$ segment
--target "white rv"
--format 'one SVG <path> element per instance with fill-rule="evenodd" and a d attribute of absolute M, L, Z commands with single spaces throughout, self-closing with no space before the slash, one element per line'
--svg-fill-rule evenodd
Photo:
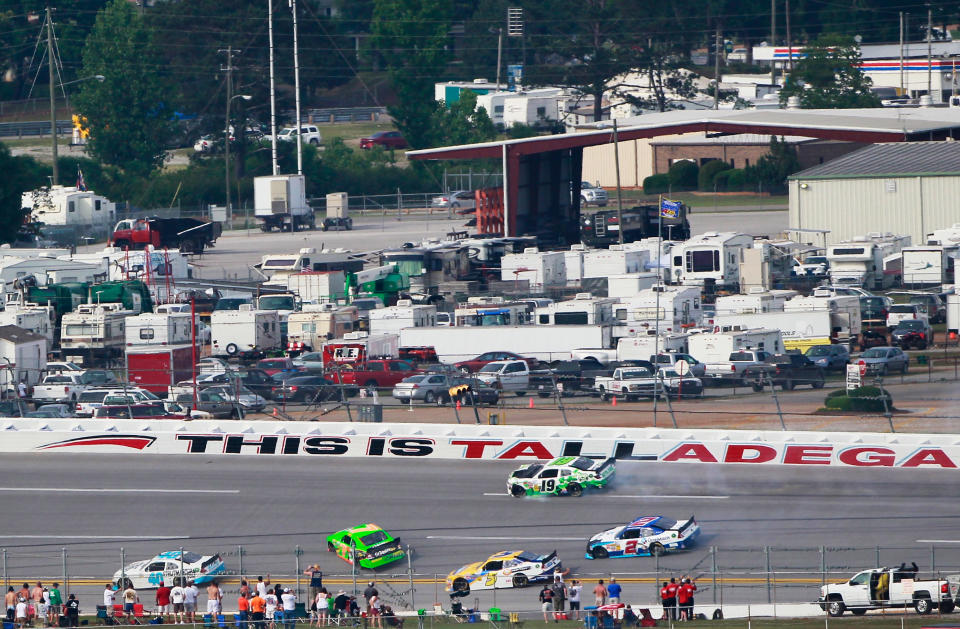
<path fill-rule="evenodd" d="M 561 251 L 541 252 L 537 247 L 528 247 L 521 253 L 504 255 L 501 261 L 501 281 L 528 281 L 531 287 L 562 286 L 566 285 L 565 253 Z"/>
<path fill-rule="evenodd" d="M 583 257 L 583 278 L 598 278 L 639 272 L 645 270 L 650 258 L 649 250 L 627 248 L 623 245 L 613 244 L 607 249 L 597 249 L 584 252 Z"/>
<path fill-rule="evenodd" d="M 91 191 L 81 190 L 76 187 L 57 186 L 22 193 L 21 208 L 30 208 L 31 218 L 35 221 L 54 226 L 113 225 L 115 221 L 115 204 L 104 197 L 97 195 Z"/>
<path fill-rule="evenodd" d="M 688 285 L 702 285 L 712 283 L 719 287 L 733 288 L 739 286 L 740 249 L 753 247 L 753 236 L 736 232 L 708 232 L 696 236 L 675 246 L 671 252 L 672 262 L 672 283 Z"/>
<path fill-rule="evenodd" d="M 612 307 L 618 300 L 610 298 L 594 298 L 591 293 L 578 293 L 573 300 L 555 302 L 536 309 L 534 319 L 536 324 L 541 325 L 608 325 L 613 323 L 613 314 Z"/>
<path fill-rule="evenodd" d="M 211 314 L 211 327 L 212 353 L 217 354 L 236 355 L 242 352 L 265 351 L 279 348 L 281 341 L 280 316 L 276 310 L 255 310 L 249 305 L 241 305 L 241 309 L 236 311 L 231 310 L 215 311 Z"/>
<path fill-rule="evenodd" d="M 301 312 L 294 312 L 289 315 L 287 323 L 287 349 L 293 351 L 311 351 L 320 349 L 326 340 L 334 338 L 339 338 L 356 330 L 358 323 L 358 309 L 354 306 L 338 306 L 334 304 L 324 304 L 318 305 L 306 304 Z M 371 314 L 380 310 L 371 310 Z"/>
<path fill-rule="evenodd" d="M 913 246 L 902 248 L 902 283 L 905 288 L 916 288 L 935 287 L 952 283 L 954 275 L 955 260 L 960 250 L 960 246 L 955 244 L 951 246 L 939 245 Z"/>
<path fill-rule="evenodd" d="M 584 258 L 588 250 L 584 244 L 572 244 L 570 249 L 564 252 L 566 282 L 569 284 L 579 284 L 584 276 Z"/>
<path fill-rule="evenodd" d="M 135 312 L 122 309 L 122 305 L 118 303 L 106 304 L 80 304 L 75 311 L 63 315 L 61 322 L 61 349 L 65 359 L 80 364 L 88 364 L 99 360 L 109 361 L 120 356 L 123 352 L 125 341 L 125 326 L 127 317 L 134 316 Z"/>
<path fill-rule="evenodd" d="M 751 288 L 749 292 L 745 294 L 722 295 L 717 297 L 715 303 L 715 310 L 717 315 L 722 315 L 742 313 L 759 313 L 783 311 L 784 304 L 788 299 L 798 296 L 797 290 L 777 290 L 765 291 Z"/>
<path fill-rule="evenodd" d="M 650 360 L 651 356 L 664 352 L 686 352 L 688 345 L 688 336 L 684 334 L 656 334 L 652 329 L 649 333 L 628 337 L 620 338 L 617 343 L 616 359 L 620 361 L 635 360 Z"/>
<path fill-rule="evenodd" d="M 826 310 L 806 310 L 802 311 L 783 311 L 775 312 L 722 314 L 718 312 L 713 320 L 714 330 L 720 332 L 760 329 L 777 329 L 781 332 L 784 349 L 805 352 L 810 346 L 830 344 L 833 331 L 830 312 Z"/>
<path fill-rule="evenodd" d="M 343 271 L 304 271 L 285 275 L 285 282 L 280 281 L 285 285 L 288 291 L 297 294 L 302 302 L 319 304 L 343 299 L 345 295 L 345 275 Z M 281 277 L 274 275 L 275 280 Z"/>
<path fill-rule="evenodd" d="M 698 360 L 705 363 L 720 363 L 728 361 L 731 353 L 741 350 L 754 350 L 767 352 L 771 354 L 782 353 L 784 350 L 780 330 L 752 329 L 723 332 L 692 334 L 687 338 L 688 353 Z"/>
<path fill-rule="evenodd" d="M 645 266 L 649 270 L 660 274 L 662 282 L 669 282 L 671 278 L 671 271 L 672 261 L 671 257 L 672 249 L 681 242 L 654 237 L 650 237 L 622 245 L 625 250 L 633 250 L 646 251 L 648 255 L 648 261 Z"/>
<path fill-rule="evenodd" d="M 286 276 L 306 270 L 311 270 L 311 256 L 317 253 L 316 248 L 302 248 L 295 254 L 266 254 L 261 257 L 261 262 L 257 267 L 262 275 L 272 281 L 276 275 L 278 281 L 284 280 Z"/>
<path fill-rule="evenodd" d="M 896 236 L 889 234 L 872 233 L 861 237 L 828 246 L 827 257 L 830 264 L 830 276 L 831 284 L 861 286 L 869 290 L 882 290 L 897 285 L 900 280 L 901 249 L 911 245 L 911 236 Z"/>
<path fill-rule="evenodd" d="M 173 345 L 188 344 L 192 342 L 191 315 L 187 313 L 163 313 L 157 314 L 146 313 L 130 317 L 126 321 L 126 346 L 157 345 Z"/>
<path fill-rule="evenodd" d="M 31 303 L 21 304 L 8 302 L 4 311 L 0 311 L 0 325 L 13 325 L 43 336 L 47 339 L 47 346 L 52 347 L 56 341 L 53 320 L 49 307 Z"/>
<path fill-rule="evenodd" d="M 801 313 L 820 310 L 829 312 L 831 316 L 831 338 L 838 343 L 847 343 L 851 348 L 858 342 L 861 326 L 860 296 L 850 295 L 835 295 L 832 291 L 825 289 L 816 289 L 812 295 L 796 297 L 785 302 L 784 307 L 785 312 Z"/>
<path fill-rule="evenodd" d="M 424 327 L 435 326 L 437 310 L 435 305 L 416 305 L 410 300 L 398 300 L 395 306 L 369 311 L 369 332 L 373 334 L 398 333 L 400 329 L 407 327 Z"/>
<path fill-rule="evenodd" d="M 925 243 L 929 245 L 941 245 L 946 247 L 953 246 L 960 246 L 960 223 L 955 223 L 950 227 L 937 230 L 927 235 Z"/>
<path fill-rule="evenodd" d="M 671 286 L 659 285 L 642 291 L 632 297 L 621 299 L 619 303 L 613 305 L 614 325 L 613 334 L 614 338 L 644 334 L 658 326 L 662 332 L 678 332 L 683 327 L 689 327 L 700 323 L 702 316 L 701 291 L 697 286 Z"/>

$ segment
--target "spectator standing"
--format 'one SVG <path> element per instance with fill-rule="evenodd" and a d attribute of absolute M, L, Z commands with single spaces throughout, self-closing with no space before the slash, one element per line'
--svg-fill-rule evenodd
<path fill-rule="evenodd" d="M 19 595 L 15 609 L 15 621 L 17 626 L 22 629 L 27 625 L 28 617 L 28 607 L 27 598 Z"/>
<path fill-rule="evenodd" d="M 17 600 L 17 596 L 13 586 L 9 586 L 5 596 L 6 621 L 11 622 L 15 622 L 15 613 Z"/>
<path fill-rule="evenodd" d="M 70 628 L 77 628 L 79 625 L 79 601 L 74 594 L 71 593 L 66 603 L 66 614 Z"/>
<path fill-rule="evenodd" d="M 669 595 L 669 584 L 665 580 L 662 584 L 660 591 L 661 604 L 663 609 L 662 619 L 665 620 L 669 618 L 669 609 L 668 605 Z"/>
<path fill-rule="evenodd" d="M 683 592 L 684 603 L 681 607 L 681 612 L 685 612 L 686 620 L 694 620 L 694 594 L 697 589 L 695 582 L 688 577 L 685 577 L 678 591 Z M 678 592 L 678 597 L 680 596 Z"/>
<path fill-rule="evenodd" d="M 244 597 L 248 599 L 251 598 L 251 589 L 248 583 L 245 579 L 242 579 L 241 586 L 239 591 L 239 595 Z"/>
<path fill-rule="evenodd" d="M 276 614 L 278 607 L 278 600 L 274 592 L 268 590 L 266 595 L 263 597 L 265 601 L 265 613 L 267 624 L 270 629 L 275 629 L 276 623 L 275 625 Z"/>
<path fill-rule="evenodd" d="M 48 588 L 44 587 L 41 593 L 41 601 L 37 610 L 37 614 L 38 618 L 42 618 L 44 623 L 48 626 L 50 626 L 50 601 Z"/>
<path fill-rule="evenodd" d="M 171 592 L 171 588 L 164 583 L 166 582 L 161 582 L 156 591 L 155 600 L 157 608 L 157 614 L 165 619 L 169 620 L 171 613 L 171 603 L 170 598 Z"/>
<path fill-rule="evenodd" d="M 129 581 L 129 586 L 122 592 L 123 608 L 124 612 L 126 615 L 129 622 L 133 623 L 134 613 L 134 606 L 139 600 L 136 590 L 132 587 L 132 581 Z"/>
<path fill-rule="evenodd" d="M 368 615 L 371 619 L 371 625 L 382 629 L 382 622 L 380 617 L 381 603 L 378 595 L 373 595 L 368 601 L 369 610 Z"/>
<path fill-rule="evenodd" d="M 295 615 L 297 597 L 289 588 L 285 588 L 281 597 L 283 612 L 284 623 L 285 629 L 295 629 L 296 618 Z"/>
<path fill-rule="evenodd" d="M 258 576 L 258 580 L 256 586 L 256 590 L 258 594 L 261 598 L 265 597 L 267 593 L 267 584 L 264 580 L 264 576 Z M 269 580 L 269 574 L 268 577 Z"/>
<path fill-rule="evenodd" d="M 23 584 L 18 594 L 18 596 L 23 598 L 25 601 L 29 601 L 31 598 L 30 588 L 27 582 Z"/>
<path fill-rule="evenodd" d="M 549 623 L 549 614 L 554 610 L 553 603 L 554 594 L 549 584 L 545 584 L 539 595 L 545 623 Z M 556 618 L 553 619 L 557 622 Z"/>
<path fill-rule="evenodd" d="M 325 588 L 321 588 L 317 594 L 314 602 L 316 610 L 316 626 L 319 627 L 327 624 L 328 613 L 329 609 L 329 594 Z"/>
<path fill-rule="evenodd" d="M 264 615 L 266 606 L 266 602 L 262 596 L 256 592 L 250 602 L 250 606 L 251 616 L 255 629 L 265 629 Z"/>
<path fill-rule="evenodd" d="M 184 591 L 184 610 L 187 617 L 186 621 L 189 623 L 195 622 L 196 616 L 196 611 L 199 594 L 199 590 L 196 586 L 193 581 L 189 581 Z"/>
<path fill-rule="evenodd" d="M 174 586 L 170 591 L 170 599 L 172 602 L 173 618 L 176 623 L 184 623 L 184 607 L 185 591 L 181 584 L 182 583 L 178 578 L 175 582 Z"/>
<path fill-rule="evenodd" d="M 315 601 L 318 594 L 323 585 L 322 580 L 323 574 L 320 568 L 319 564 L 314 564 L 307 567 L 304 574 L 310 577 L 310 601 Z"/>
<path fill-rule="evenodd" d="M 245 628 L 249 619 L 249 615 L 250 603 L 248 598 L 242 593 L 240 593 L 237 600 L 237 621 L 240 623 L 239 628 Z"/>
<path fill-rule="evenodd" d="M 605 604 L 607 595 L 607 590 L 602 579 L 600 579 L 595 587 L 593 591 L 595 598 L 595 603 L 597 607 L 599 607 Z"/>
<path fill-rule="evenodd" d="M 611 577 L 610 581 L 607 587 L 608 602 L 612 604 L 618 604 L 620 601 L 622 589 L 619 583 L 617 583 L 615 578 Z"/>
<path fill-rule="evenodd" d="M 555 576 L 553 585 L 551 587 L 553 594 L 554 612 L 555 620 L 562 619 L 565 606 L 565 601 L 567 597 L 567 589 L 560 577 Z"/>
<path fill-rule="evenodd" d="M 216 580 L 214 579 L 206 589 L 207 597 L 207 613 L 213 616 L 214 618 L 221 613 L 221 608 L 222 592 L 219 587 Z"/>
<path fill-rule="evenodd" d="M 676 607 L 677 601 L 677 593 L 678 585 L 675 578 L 672 577 L 667 587 L 668 596 L 666 600 L 666 604 L 669 609 L 669 616 L 671 620 L 676 621 L 677 619 L 677 611 Z"/>
<path fill-rule="evenodd" d="M 370 599 L 375 596 L 378 596 L 379 594 L 374 581 L 368 582 L 368 586 L 364 589 L 363 593 L 366 603 L 366 609 L 369 615 L 371 609 L 370 604 Z"/>
<path fill-rule="evenodd" d="M 33 605 L 33 610 L 30 616 L 37 614 L 42 606 L 44 593 L 44 589 L 41 582 L 38 581 L 34 587 L 30 591 L 30 599 Z"/>
<path fill-rule="evenodd" d="M 62 594 L 60 592 L 58 583 L 53 583 L 53 585 L 49 590 L 50 612 L 50 623 L 55 625 L 58 621 L 60 616 L 63 612 L 62 608 L 63 604 Z"/>
<path fill-rule="evenodd" d="M 582 586 L 578 580 L 573 580 L 568 589 L 568 599 L 570 611 L 574 613 L 575 617 L 574 620 L 580 621 L 581 596 L 582 590 Z"/>

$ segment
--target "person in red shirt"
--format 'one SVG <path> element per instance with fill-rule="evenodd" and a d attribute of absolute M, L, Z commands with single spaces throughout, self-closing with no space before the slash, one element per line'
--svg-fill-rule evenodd
<path fill-rule="evenodd" d="M 668 597 L 666 600 L 669 612 L 669 616 L 671 620 L 676 621 L 677 619 L 677 611 L 676 607 L 677 603 L 677 595 L 678 585 L 676 582 L 676 578 L 671 578 L 667 588 Z"/>
<path fill-rule="evenodd" d="M 668 603 L 669 594 L 668 583 L 664 581 L 660 590 L 661 604 L 663 608 L 663 612 L 662 619 L 665 620 L 669 618 Z"/>
<path fill-rule="evenodd" d="M 157 614 L 164 617 L 169 621 L 172 617 L 170 596 L 171 592 L 171 588 L 164 583 L 161 583 L 156 592 L 156 596 Z"/>
<path fill-rule="evenodd" d="M 686 590 L 681 582 L 677 589 L 676 595 L 677 593 L 676 605 L 679 615 L 679 620 L 689 620 L 686 615 L 687 601 L 688 591 Z"/>
<path fill-rule="evenodd" d="M 246 595 L 242 591 L 238 598 L 237 604 L 238 608 L 237 620 L 241 623 L 240 626 L 244 627 L 249 615 L 250 606 L 250 602 Z"/>
<path fill-rule="evenodd" d="M 697 589 L 695 583 L 688 576 L 683 579 L 678 592 L 678 601 L 682 593 L 683 600 L 679 602 L 681 606 L 681 611 L 686 620 L 693 620 L 694 616 L 694 594 Z"/>

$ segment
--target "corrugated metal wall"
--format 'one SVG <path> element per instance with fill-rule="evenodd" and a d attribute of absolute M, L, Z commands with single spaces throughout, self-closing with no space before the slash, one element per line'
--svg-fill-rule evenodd
<path fill-rule="evenodd" d="M 829 229 L 825 243 L 830 244 L 872 232 L 887 232 L 911 235 L 914 244 L 923 244 L 927 233 L 960 222 L 960 176 L 943 176 L 939 177 L 898 177 L 857 179 L 791 180 L 789 184 L 789 228 Z M 818 236 L 810 234 L 802 239 L 819 245 L 822 241 Z"/>

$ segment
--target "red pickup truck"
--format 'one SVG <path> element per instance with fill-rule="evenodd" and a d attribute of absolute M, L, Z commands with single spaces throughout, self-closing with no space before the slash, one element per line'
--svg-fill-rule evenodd
<path fill-rule="evenodd" d="M 391 388 L 406 377 L 420 373 L 410 362 L 403 360 L 389 359 L 371 360 L 355 366 L 347 364 L 340 366 L 339 371 L 335 369 L 328 371 L 327 377 L 340 384 L 350 384 L 368 387 Z"/>

